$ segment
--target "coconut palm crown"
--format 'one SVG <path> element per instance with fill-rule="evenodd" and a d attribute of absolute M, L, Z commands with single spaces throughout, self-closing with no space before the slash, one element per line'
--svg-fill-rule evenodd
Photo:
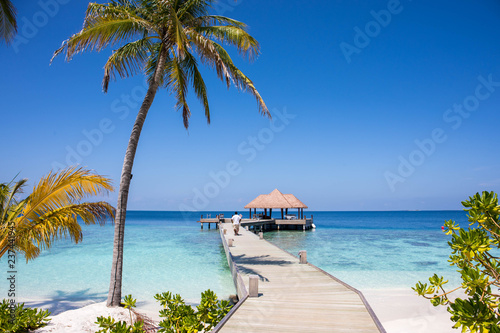
<path fill-rule="evenodd" d="M 118 77 L 123 78 L 141 73 L 147 76 L 149 86 L 135 121 L 126 151 L 122 170 L 115 223 L 115 233 L 110 285 L 107 306 L 119 306 L 121 301 L 124 231 L 127 203 L 133 164 L 141 131 L 148 112 L 152 104 L 158 88 L 164 88 L 176 98 L 176 109 L 182 112 L 183 124 L 187 129 L 191 113 L 187 100 L 188 87 L 192 87 L 203 108 L 208 123 L 210 123 L 210 113 L 206 86 L 198 68 L 199 62 L 214 69 L 220 79 L 229 87 L 233 84 L 240 90 L 249 92 L 256 98 L 259 110 L 262 114 L 270 117 L 267 107 L 251 80 L 236 67 L 223 45 L 234 46 L 242 55 L 252 61 L 259 53 L 259 44 L 246 30 L 246 25 L 230 18 L 208 14 L 212 4 L 212 0 L 114 0 L 104 4 L 90 3 L 87 9 L 82 30 L 63 42 L 62 46 L 54 53 L 54 57 L 64 53 L 68 62 L 75 54 L 86 51 L 100 51 L 110 46 L 116 47 L 104 66 L 103 91 L 107 92 L 110 81 Z"/>
<path fill-rule="evenodd" d="M 103 224 L 108 220 L 114 218 L 114 208 L 105 202 L 82 202 L 83 199 L 98 195 L 106 194 L 113 189 L 110 180 L 84 169 L 68 168 L 55 173 L 51 172 L 40 180 L 34 187 L 30 195 L 21 200 L 19 197 L 28 179 L 23 179 L 13 183 L 0 183 L 0 258 L 10 251 L 23 254 L 27 261 L 36 258 L 42 250 L 50 248 L 54 241 L 62 237 L 68 237 L 76 243 L 80 242 L 82 238 L 82 233 L 78 218 L 86 224 Z"/>

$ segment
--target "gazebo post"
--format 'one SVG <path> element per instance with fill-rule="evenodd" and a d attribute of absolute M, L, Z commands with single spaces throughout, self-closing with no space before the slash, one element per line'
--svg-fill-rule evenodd
<path fill-rule="evenodd" d="M 297 218 L 300 219 L 300 208 L 298 208 L 298 214 Z"/>
<path fill-rule="evenodd" d="M 272 218 L 272 208 L 270 208 L 269 217 Z"/>
<path fill-rule="evenodd" d="M 281 219 L 284 219 L 283 212 L 283 208 L 281 208 Z"/>
<path fill-rule="evenodd" d="M 264 215 L 267 216 L 267 208 L 264 208 Z"/>
<path fill-rule="evenodd" d="M 253 218 L 251 216 L 251 210 L 252 210 L 250 207 L 249 212 L 249 219 Z"/>

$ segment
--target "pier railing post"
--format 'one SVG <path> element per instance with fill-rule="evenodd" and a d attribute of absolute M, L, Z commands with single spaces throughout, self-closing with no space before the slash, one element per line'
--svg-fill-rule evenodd
<path fill-rule="evenodd" d="M 228 241 L 228 247 L 233 247 L 233 240 L 235 239 L 229 238 Z"/>
<path fill-rule="evenodd" d="M 258 275 L 249 275 L 249 297 L 258 297 L 258 282 L 259 278 Z"/>
<path fill-rule="evenodd" d="M 263 239 L 263 232 L 259 232 L 259 239 Z"/>
<path fill-rule="evenodd" d="M 307 264 L 307 252 L 306 250 L 303 250 L 299 251 L 300 264 Z"/>

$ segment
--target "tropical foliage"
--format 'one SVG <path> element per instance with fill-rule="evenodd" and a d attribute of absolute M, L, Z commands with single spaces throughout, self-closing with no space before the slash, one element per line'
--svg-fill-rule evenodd
<path fill-rule="evenodd" d="M 0 305 L 0 332 L 9 333 L 24 333 L 47 325 L 50 319 L 48 319 L 50 312 L 46 310 L 42 310 L 35 308 L 24 307 L 24 303 L 18 304 L 14 304 L 4 299 Z"/>
<path fill-rule="evenodd" d="M 155 295 L 155 299 L 164 307 L 160 310 L 159 315 L 163 320 L 158 324 L 159 328 L 154 331 L 170 333 L 186 333 L 209 332 L 216 326 L 231 309 L 229 301 L 223 300 L 218 300 L 217 296 L 212 290 L 207 290 L 201 294 L 201 302 L 195 310 L 191 305 L 186 304 L 179 294 L 173 295 L 170 291 Z M 130 325 L 125 321 L 117 321 L 111 317 L 98 317 L 96 323 L 102 329 L 95 333 L 137 333 L 146 332 L 151 325 L 150 323 L 144 323 L 144 319 L 138 319 L 133 324 L 132 311 L 135 307 L 136 300 L 131 295 L 127 295 L 124 299 L 124 307 L 129 309 L 130 317 Z"/>
<path fill-rule="evenodd" d="M 15 8 L 10 0 L 0 0 L 0 39 L 3 39 L 6 43 L 10 43 L 14 37 L 17 31 L 16 11 Z"/>
<path fill-rule="evenodd" d="M 229 87 L 231 83 L 241 90 L 250 92 L 257 100 L 259 109 L 262 114 L 269 116 L 267 107 L 251 80 L 236 67 L 223 45 L 233 46 L 244 56 L 251 60 L 259 54 L 259 44 L 246 30 L 246 24 L 221 16 L 208 14 L 213 0 L 114 0 L 104 4 L 90 3 L 87 9 L 82 30 L 63 42 L 62 46 L 55 52 L 54 57 L 65 52 L 68 62 L 75 54 L 86 51 L 100 51 L 110 46 L 116 47 L 104 66 L 103 91 L 108 91 L 109 82 L 117 77 L 123 78 L 141 73 L 147 76 L 149 86 L 133 127 L 125 155 L 121 177 L 116 216 L 114 247 L 108 305 L 118 306 L 121 299 L 124 227 L 128 196 L 134 159 L 141 131 L 148 112 L 153 102 L 158 88 L 165 88 L 176 100 L 175 108 L 181 112 L 184 126 L 188 127 L 191 110 L 188 104 L 188 87 L 192 87 L 196 96 L 201 102 L 207 122 L 210 122 L 210 112 L 206 85 L 198 68 L 199 63 L 215 69 L 217 76 Z"/>
<path fill-rule="evenodd" d="M 18 198 L 28 179 L 7 183 L 0 183 L 0 258 L 8 252 L 22 253 L 27 261 L 36 258 L 42 250 L 50 247 L 54 241 L 62 237 L 69 237 L 76 243 L 80 242 L 82 238 L 81 226 L 78 221 L 78 217 L 86 224 L 103 224 L 109 219 L 114 217 L 114 208 L 105 202 L 81 202 L 83 199 L 98 195 L 106 194 L 114 189 L 109 179 L 80 168 L 68 168 L 57 172 L 51 172 L 40 180 L 34 187 L 31 194 L 24 199 Z"/>
<path fill-rule="evenodd" d="M 469 228 L 461 228 L 458 224 L 451 220 L 445 222 L 444 231 L 453 238 L 448 243 L 452 251 L 449 260 L 450 264 L 457 267 L 463 281 L 461 286 L 446 292 L 445 287 L 448 281 L 435 274 L 429 278 L 429 284 L 420 282 L 413 288 L 419 295 L 429 299 L 434 306 L 445 305 L 452 316 L 451 320 L 455 323 L 453 328 L 461 328 L 462 332 L 485 333 L 500 333 L 500 315 L 499 311 L 500 295 L 498 291 L 500 287 L 500 222 L 499 218 L 500 208 L 496 192 L 485 192 L 481 194 L 477 193 L 462 203 L 468 213 Z M 465 295 L 465 299 L 458 297 L 454 299 L 450 294 L 460 289 Z"/>
<path fill-rule="evenodd" d="M 212 290 L 207 290 L 201 294 L 201 303 L 197 306 L 196 311 L 191 306 L 186 304 L 179 294 L 174 295 L 170 292 L 165 292 L 161 294 L 156 294 L 155 298 L 164 307 L 160 312 L 160 317 L 164 319 L 159 323 L 160 329 L 158 332 L 173 333 L 185 333 L 208 332 L 214 328 L 231 309 L 229 301 L 223 300 L 218 300 L 217 296 Z"/>

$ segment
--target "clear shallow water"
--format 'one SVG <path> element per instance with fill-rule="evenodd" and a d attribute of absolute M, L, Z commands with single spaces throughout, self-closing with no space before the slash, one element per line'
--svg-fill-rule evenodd
<path fill-rule="evenodd" d="M 308 261 L 312 263 L 358 289 L 401 288 L 410 288 L 418 281 L 425 281 L 435 273 L 443 275 L 454 284 L 459 283 L 459 276 L 454 268 L 447 262 L 450 252 L 447 242 L 450 238 L 440 230 L 445 220 L 452 219 L 464 226 L 467 226 L 467 217 L 464 211 L 437 211 L 430 212 L 421 211 L 417 212 L 314 212 L 314 222 L 317 228 L 311 232 L 285 231 L 266 233 L 265 238 L 293 254 L 297 254 L 301 250 L 307 250 Z"/>
<path fill-rule="evenodd" d="M 361 290 L 375 288 L 410 288 L 419 280 L 425 280 L 434 273 L 444 276 L 457 284 L 459 280 L 454 268 L 448 266 L 449 249 L 447 243 L 449 237 L 440 230 L 444 220 L 452 219 L 466 226 L 466 214 L 461 211 L 444 211 L 440 212 L 313 212 L 316 230 L 304 232 L 300 231 L 278 231 L 265 233 L 265 238 L 296 255 L 299 250 L 307 250 L 310 262 Z M 154 305 L 154 294 L 168 290 L 180 294 L 189 302 L 198 303 L 202 290 L 211 289 L 220 297 L 226 298 L 235 291 L 218 233 L 215 229 L 201 231 L 197 222 L 201 213 L 155 212 L 129 212 L 127 216 L 124 263 L 123 295 L 131 294 L 143 304 Z M 109 284 L 114 229 L 112 225 L 103 226 L 83 226 L 84 239 L 82 243 L 75 245 L 66 240 L 58 241 L 51 250 L 43 252 L 39 258 L 27 264 L 23 261 L 18 262 L 16 288 L 19 300 L 34 300 L 49 299 L 33 304 L 52 307 L 54 313 L 72 307 L 71 303 L 77 301 L 105 301 Z M 7 298 L 7 278 L 1 278 L 0 283 L 1 298 Z M 1 259 L 0 264 L 6 277 L 7 273 L 7 259 Z"/>

